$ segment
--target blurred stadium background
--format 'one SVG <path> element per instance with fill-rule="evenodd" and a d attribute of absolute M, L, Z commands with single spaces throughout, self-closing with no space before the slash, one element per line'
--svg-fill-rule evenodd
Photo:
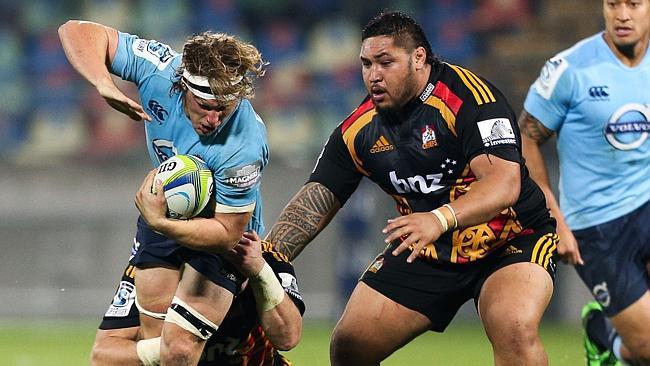
<path fill-rule="evenodd" d="M 150 168 L 143 139 L 143 126 L 110 109 L 92 88 L 68 66 L 55 29 L 67 19 L 94 20 L 118 29 L 175 45 L 178 51 L 187 35 L 204 30 L 231 32 L 257 45 L 271 65 L 266 77 L 259 81 L 254 105 L 267 123 L 272 160 L 265 173 L 263 188 L 267 225 L 271 225 L 283 206 L 305 181 L 329 132 L 359 103 L 364 94 L 358 59 L 361 25 L 382 9 L 402 10 L 414 16 L 424 27 L 435 51 L 445 60 L 465 66 L 493 81 L 510 99 L 514 112 L 519 113 L 525 93 L 547 58 L 602 27 L 600 0 L 410 0 L 365 2 L 338 0 L 193 0 L 35 0 L 24 2 L 0 0 L 0 165 L 0 203 L 0 290 L 3 296 L 0 311 L 0 365 L 50 365 L 29 357 L 30 347 L 11 346 L 17 340 L 30 345 L 51 332 L 65 349 L 69 330 L 70 343 L 87 350 L 99 320 L 113 294 L 117 279 L 129 256 L 136 215 L 132 197 Z M 395 214 L 393 203 L 372 185 L 363 185 L 330 226 L 295 261 L 300 286 L 308 306 L 305 316 L 322 339 L 322 355 L 326 358 L 327 336 L 360 272 L 383 247 L 380 229 L 385 220 Z M 554 364 L 574 365 L 570 357 L 579 357 L 579 308 L 590 296 L 571 268 L 560 264 L 554 299 L 543 323 L 561 337 L 551 341 L 573 350 L 559 353 Z M 452 334 L 474 333 L 480 350 L 490 352 L 486 338 L 477 326 L 473 305 L 467 304 L 454 322 L 473 324 Z M 86 354 L 76 362 L 72 356 L 50 364 L 68 365 L 85 364 Z M 551 165 L 557 162 L 550 143 L 544 150 Z M 51 328 L 53 319 L 66 319 L 62 328 Z M 491 358 L 484 355 L 472 364 L 491 364 Z M 427 335 L 437 345 L 445 336 Z M 473 346 L 449 352 L 472 353 Z M 135 96 L 131 85 L 119 84 Z M 29 329 L 15 330 L 24 321 Z M 423 350 L 437 352 L 424 342 Z"/>

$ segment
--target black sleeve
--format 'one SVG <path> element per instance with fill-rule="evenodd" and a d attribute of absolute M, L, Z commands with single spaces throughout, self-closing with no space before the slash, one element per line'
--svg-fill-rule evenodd
<path fill-rule="evenodd" d="M 298 309 L 301 315 L 305 313 L 305 305 L 298 288 L 295 272 L 293 265 L 289 262 L 287 257 L 280 253 L 272 250 L 265 250 L 263 252 L 263 256 L 265 260 L 273 270 L 281 284 L 284 290 L 290 297 Z"/>
<path fill-rule="evenodd" d="M 135 303 L 135 297 L 136 295 L 134 281 L 132 274 L 134 273 L 134 267 L 129 265 L 125 270 L 116 290 L 114 297 L 105 314 L 98 328 L 104 330 L 128 328 L 139 326 L 139 312 Z"/>
<path fill-rule="evenodd" d="M 459 112 L 456 124 L 459 138 L 461 142 L 464 154 L 469 162 L 478 155 L 485 154 L 494 155 L 503 159 L 521 164 L 523 160 L 521 153 L 521 138 L 516 119 L 514 113 L 503 95 L 493 88 L 494 94 L 497 101 L 480 105 L 474 104 L 464 105 Z"/>
<path fill-rule="evenodd" d="M 349 152 L 344 142 L 340 127 L 339 125 L 330 136 L 323 149 L 318 159 L 315 167 L 308 181 L 322 184 L 334 194 L 342 205 L 346 202 L 351 195 L 356 189 L 363 176 L 355 167 Z"/>

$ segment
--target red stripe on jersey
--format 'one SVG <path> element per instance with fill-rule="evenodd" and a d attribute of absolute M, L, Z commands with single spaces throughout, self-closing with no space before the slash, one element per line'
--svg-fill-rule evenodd
<path fill-rule="evenodd" d="M 361 116 L 367 112 L 375 107 L 371 99 L 369 98 L 365 101 L 351 113 L 351 115 L 347 117 L 344 121 L 341 126 L 341 132 L 343 133 Z"/>
<path fill-rule="evenodd" d="M 463 103 L 462 99 L 461 99 L 455 94 L 451 91 L 447 85 L 440 81 L 438 81 L 433 92 L 433 95 L 439 98 L 453 111 L 454 115 L 457 115 L 459 110 Z"/>

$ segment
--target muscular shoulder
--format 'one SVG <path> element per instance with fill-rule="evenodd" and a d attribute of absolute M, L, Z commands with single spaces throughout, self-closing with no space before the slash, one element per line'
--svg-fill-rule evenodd
<path fill-rule="evenodd" d="M 171 46 L 153 39 L 144 39 L 132 34 L 119 32 L 118 50 L 117 51 L 121 53 L 125 53 L 142 61 L 145 61 L 155 66 L 157 69 L 162 70 L 166 69 L 172 62 L 176 58 L 180 56 Z"/>
<path fill-rule="evenodd" d="M 558 53 L 546 61 L 542 68 L 538 77 L 533 86 L 539 94 L 546 99 L 550 98 L 557 85 L 562 84 L 566 88 L 567 81 L 575 79 L 582 71 L 602 62 L 602 52 L 598 52 L 604 44 L 601 32 L 588 38 L 582 40 L 571 47 Z"/>
<path fill-rule="evenodd" d="M 118 46 L 111 66 L 112 72 L 124 79 L 135 83 L 141 88 L 145 87 L 150 88 L 162 84 L 166 86 L 170 85 L 175 75 L 175 71 L 181 61 L 181 55 L 172 49 L 169 45 L 153 40 L 142 39 L 135 35 L 120 32 L 118 35 Z"/>
<path fill-rule="evenodd" d="M 450 104 L 452 96 L 460 100 L 455 103 L 462 103 L 462 106 L 480 106 L 501 101 L 503 97 L 500 91 L 486 79 L 471 70 L 459 65 L 445 63 L 444 68 L 440 74 L 433 93 Z"/>
<path fill-rule="evenodd" d="M 562 59 L 568 63 L 569 68 L 574 70 L 579 69 L 593 65 L 593 64 L 602 62 L 602 55 L 599 51 L 605 44 L 603 38 L 603 33 L 601 32 L 579 41 L 569 48 L 558 53 L 550 60 L 557 59 Z"/>
<path fill-rule="evenodd" d="M 445 63 L 437 76 L 437 80 L 432 80 L 436 83 L 431 96 L 425 102 L 440 111 L 451 131 L 456 134 L 465 128 L 474 126 L 480 120 L 493 120 L 497 118 L 503 118 L 512 119 L 513 114 L 511 107 L 502 92 L 489 81 L 472 71 L 461 66 Z"/>

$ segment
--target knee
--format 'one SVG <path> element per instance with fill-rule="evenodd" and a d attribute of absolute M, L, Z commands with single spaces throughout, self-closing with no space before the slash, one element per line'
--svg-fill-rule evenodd
<path fill-rule="evenodd" d="M 332 365 L 350 365 L 373 364 L 377 364 L 382 360 L 375 360 L 376 353 L 369 351 L 370 346 L 366 343 L 358 336 L 353 332 L 335 328 L 330 341 L 330 357 Z"/>
<path fill-rule="evenodd" d="M 338 328 L 335 328 L 330 341 L 330 352 L 332 360 L 339 359 L 345 359 L 347 355 L 355 351 L 356 346 L 354 345 L 357 341 L 352 333 L 342 330 Z"/>
<path fill-rule="evenodd" d="M 489 336 L 491 342 L 496 350 L 501 350 L 505 352 L 514 354 L 525 355 L 536 349 L 541 343 L 538 332 L 538 328 L 537 326 L 516 321 L 502 329 Z"/>

